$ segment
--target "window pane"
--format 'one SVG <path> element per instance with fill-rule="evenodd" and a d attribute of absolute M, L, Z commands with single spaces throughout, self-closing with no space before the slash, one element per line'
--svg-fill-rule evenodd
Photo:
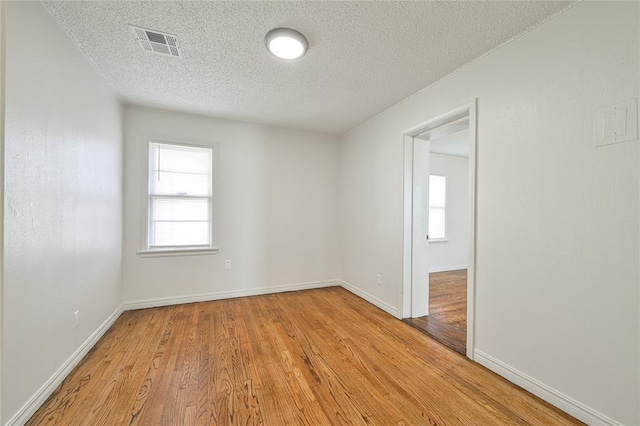
<path fill-rule="evenodd" d="M 196 147 L 150 142 L 149 149 L 149 206 L 148 240 L 150 248 L 207 246 L 211 246 L 212 165 L 213 149 L 205 147 Z"/>
<path fill-rule="evenodd" d="M 430 208 L 429 213 L 429 239 L 440 239 L 445 238 L 445 210 L 441 208 Z"/>
<path fill-rule="evenodd" d="M 206 246 L 210 244 L 209 237 L 210 235 L 209 222 L 153 222 L 151 227 L 152 229 L 152 237 L 150 241 L 150 245 L 156 247 L 168 247 L 191 246 L 201 245 Z"/>
<path fill-rule="evenodd" d="M 205 198 L 183 198 L 151 197 L 151 221 L 208 221 L 210 216 L 209 211 L 209 199 Z"/>
<path fill-rule="evenodd" d="M 429 203 L 430 207 L 445 207 L 446 191 L 446 177 L 442 176 L 430 175 L 429 180 Z"/>
<path fill-rule="evenodd" d="M 190 195 L 207 196 L 211 195 L 211 175 L 191 174 L 172 172 L 161 172 L 155 171 L 151 177 L 151 194 L 176 195 Z"/>
<path fill-rule="evenodd" d="M 151 143 L 150 148 L 149 176 L 150 182 L 150 194 L 166 194 L 211 195 L 212 159 L 212 149 L 196 147 L 173 145 L 169 144 Z"/>
<path fill-rule="evenodd" d="M 155 143 L 151 143 L 154 154 L 154 165 L 155 170 L 206 174 L 210 173 L 211 167 L 211 148 L 185 146 Z"/>
<path fill-rule="evenodd" d="M 441 239 L 445 238 L 446 220 L 446 176 L 429 175 L 429 235 L 430 239 Z"/>

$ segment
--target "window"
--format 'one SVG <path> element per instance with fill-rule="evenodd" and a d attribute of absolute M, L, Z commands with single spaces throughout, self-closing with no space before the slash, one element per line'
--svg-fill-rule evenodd
<path fill-rule="evenodd" d="M 445 219 L 446 215 L 446 176 L 429 175 L 429 240 L 440 239 L 444 239 L 446 236 L 445 227 L 446 221 Z"/>
<path fill-rule="evenodd" d="M 213 149 L 209 147 L 193 146 L 150 141 L 149 146 L 148 183 L 148 200 L 147 253 L 155 251 L 206 251 L 213 250 L 213 202 L 212 195 Z"/>

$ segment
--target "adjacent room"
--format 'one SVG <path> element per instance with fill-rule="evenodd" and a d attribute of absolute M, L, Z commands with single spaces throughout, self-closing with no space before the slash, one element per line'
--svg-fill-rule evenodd
<path fill-rule="evenodd" d="M 640 153 L 638 145 L 638 98 L 640 94 L 640 3 L 624 1 L 223 1 L 9 1 L 0 3 L 2 195 L 0 425 L 304 425 L 308 424 L 443 425 L 640 425 Z"/>
<path fill-rule="evenodd" d="M 475 219 L 470 208 L 474 203 L 470 194 L 474 193 L 475 184 L 473 176 L 470 180 L 470 149 L 473 145 L 469 117 L 466 113 L 461 117 L 455 117 L 444 124 L 437 123 L 435 127 L 419 134 L 413 144 L 427 142 L 429 146 L 424 148 L 424 156 L 417 156 L 414 147 L 412 194 L 425 194 L 423 211 L 428 217 L 421 219 L 428 229 L 418 229 L 412 237 L 425 248 L 412 256 L 412 261 L 421 265 L 412 271 L 412 275 L 426 279 L 418 285 L 426 287 L 426 302 L 419 295 L 415 303 L 427 308 L 411 315 L 405 321 L 452 349 L 466 355 L 467 331 L 467 321 L 468 265 L 474 258 L 469 246 L 475 242 L 473 230 Z M 424 174 L 425 191 L 421 188 L 418 173 Z M 422 216 L 415 206 L 412 212 L 414 218 Z M 421 197 L 416 197 L 416 205 L 420 204 Z M 427 233 L 427 238 L 421 238 L 421 233 Z"/>

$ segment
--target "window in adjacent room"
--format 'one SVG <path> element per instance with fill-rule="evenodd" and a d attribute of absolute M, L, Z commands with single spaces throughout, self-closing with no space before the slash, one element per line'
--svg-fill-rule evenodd
<path fill-rule="evenodd" d="M 215 252 L 213 237 L 213 147 L 197 146 L 150 141 L 149 146 L 148 181 L 148 196 L 147 247 L 143 253 L 182 252 Z"/>
<path fill-rule="evenodd" d="M 446 239 L 446 234 L 446 176 L 429 175 L 429 239 L 431 240 Z"/>

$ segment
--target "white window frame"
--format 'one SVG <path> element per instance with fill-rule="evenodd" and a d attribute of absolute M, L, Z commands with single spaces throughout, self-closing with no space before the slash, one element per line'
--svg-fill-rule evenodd
<path fill-rule="evenodd" d="M 214 254 L 218 253 L 219 249 L 216 238 L 216 217 L 217 193 L 216 188 L 217 158 L 217 144 L 205 143 L 198 144 L 164 140 L 159 138 L 145 137 L 142 146 L 143 178 L 141 208 L 141 249 L 137 254 L 142 257 L 158 257 L 181 256 L 204 255 Z M 152 143 L 211 149 L 212 153 L 212 177 L 209 216 L 210 226 L 210 244 L 206 246 L 201 245 L 193 246 L 162 248 L 153 248 L 149 246 L 149 232 L 151 224 L 151 199 L 153 196 L 150 192 L 150 149 Z"/>
<path fill-rule="evenodd" d="M 448 210 L 447 206 L 448 202 L 447 203 L 448 197 L 447 198 L 448 179 L 446 175 L 434 174 L 430 173 L 429 177 L 434 176 L 439 177 L 444 179 L 445 193 L 444 204 L 442 208 L 443 212 L 444 222 L 443 237 L 439 238 L 432 238 L 431 235 L 432 233 L 430 228 L 429 230 L 429 243 L 440 243 L 448 241 L 447 234 L 447 210 Z M 429 201 L 429 217 L 431 217 L 431 204 Z"/>

